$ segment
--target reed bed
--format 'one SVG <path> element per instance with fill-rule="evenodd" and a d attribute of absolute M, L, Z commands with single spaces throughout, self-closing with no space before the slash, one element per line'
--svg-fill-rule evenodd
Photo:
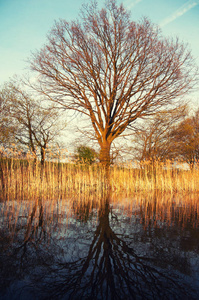
<path fill-rule="evenodd" d="M 193 168 L 189 168 L 187 164 L 179 161 L 174 163 L 168 159 L 166 162 L 154 161 L 156 162 L 147 161 L 136 165 L 135 163 L 131 164 L 128 166 L 117 166 L 112 168 L 111 173 L 111 183 L 112 189 L 119 192 L 126 191 L 128 195 L 139 192 L 146 194 L 157 190 L 163 193 L 172 193 L 170 194 L 179 193 L 195 193 L 199 192 L 199 163 L 195 164 Z"/>
<path fill-rule="evenodd" d="M 92 194 L 103 198 L 107 190 L 107 181 L 104 168 L 97 164 L 93 165 L 53 162 L 47 162 L 43 165 L 33 159 L 0 158 L 0 200 L 11 200 L 44 199 L 62 199 L 79 195 L 88 195 Z M 173 166 L 172 161 L 161 162 L 158 161 L 154 162 L 145 162 L 141 164 L 130 163 L 129 165 L 123 165 L 111 166 L 110 171 L 110 181 L 108 185 L 111 190 L 117 193 L 124 193 L 127 195 L 132 195 L 139 192 L 145 194 L 158 190 L 162 193 L 168 193 L 172 194 L 177 193 L 195 193 L 199 192 L 199 164 L 195 164 L 194 169 L 186 168 L 183 163 L 178 162 L 177 166 Z"/>
<path fill-rule="evenodd" d="M 85 194 L 95 193 L 102 196 L 106 190 L 107 184 L 105 177 L 105 170 L 97 166 L 77 165 L 70 163 L 62 163 L 46 162 L 44 166 L 33 160 L 3 159 L 0 160 L 0 200 L 15 200 L 19 199 L 22 200 L 43 198 L 41 199 L 55 199 L 66 198 L 70 196 L 78 195 L 84 193 Z"/>

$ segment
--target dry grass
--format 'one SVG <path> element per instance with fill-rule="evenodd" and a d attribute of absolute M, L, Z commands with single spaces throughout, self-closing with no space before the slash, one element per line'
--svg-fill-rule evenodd
<path fill-rule="evenodd" d="M 125 190 L 129 194 L 140 192 L 147 194 L 148 192 L 159 191 L 163 193 L 169 193 L 173 194 L 178 193 L 194 193 L 199 191 L 199 164 L 196 164 L 193 169 L 185 168 L 185 164 L 183 162 L 179 162 L 175 163 L 175 168 L 172 163 L 173 162 L 169 161 L 163 162 L 156 161 L 153 165 L 150 161 L 139 164 L 136 169 L 131 166 L 115 167 L 112 170 L 112 174 L 111 178 L 112 184 L 112 188 L 116 191 L 120 192 Z"/>
<path fill-rule="evenodd" d="M 96 193 L 102 197 L 106 189 L 106 181 L 104 177 L 104 170 L 98 166 L 85 166 L 68 163 L 58 163 L 46 162 L 43 167 L 39 162 L 34 163 L 34 160 L 3 159 L 2 159 L 0 160 L 0 199 L 13 200 L 22 200 L 42 198 L 43 199 L 55 199 L 66 198 L 73 195 Z"/>
<path fill-rule="evenodd" d="M 46 162 L 44 166 L 32 159 L 6 158 L 0 158 L 0 200 L 30 200 L 41 199 L 46 200 L 51 199 L 64 199 L 70 197 L 81 195 L 97 195 L 98 198 L 103 197 L 107 189 L 107 182 L 105 178 L 105 170 L 98 165 L 76 165 L 72 163 Z M 146 162 L 140 165 L 130 164 L 127 166 L 112 166 L 110 172 L 110 185 L 112 190 L 118 194 L 123 193 L 129 196 L 138 193 L 147 194 L 158 190 L 162 194 L 166 193 L 173 194 L 178 193 L 182 194 L 191 193 L 195 193 L 199 191 L 199 165 L 196 165 L 192 170 L 188 169 L 183 169 L 183 163 L 178 163 L 178 168 L 174 168 L 169 160 L 165 163 L 156 161 L 152 166 L 151 162 Z"/>

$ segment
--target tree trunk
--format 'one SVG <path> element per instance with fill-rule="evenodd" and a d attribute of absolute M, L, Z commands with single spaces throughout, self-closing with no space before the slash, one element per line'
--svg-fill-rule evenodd
<path fill-rule="evenodd" d="M 110 171 L 110 165 L 111 161 L 110 152 L 111 143 L 106 140 L 102 142 L 100 146 L 101 146 L 99 157 L 100 162 L 105 169 L 105 174 L 107 179 L 109 179 Z"/>
<path fill-rule="evenodd" d="M 45 148 L 41 147 L 41 165 L 44 165 L 45 159 Z"/>

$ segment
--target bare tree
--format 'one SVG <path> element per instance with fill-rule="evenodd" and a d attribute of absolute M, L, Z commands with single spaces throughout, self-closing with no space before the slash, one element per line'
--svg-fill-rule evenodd
<path fill-rule="evenodd" d="M 8 145 L 13 141 L 12 137 L 15 130 L 14 123 L 13 125 L 9 117 L 9 113 L 8 108 L 5 97 L 4 96 L 5 91 L 2 89 L 0 92 L 0 145 L 4 147 Z"/>
<path fill-rule="evenodd" d="M 60 117 L 58 112 L 53 106 L 49 107 L 41 105 L 41 101 L 34 99 L 24 90 L 18 85 L 18 86 L 11 82 L 6 85 L 4 89 L 3 96 L 7 103 L 8 111 L 8 117 L 15 126 L 15 130 L 13 132 L 14 138 L 17 143 L 22 146 L 27 146 L 36 156 L 37 146 L 40 150 L 41 162 L 43 164 L 45 160 L 45 154 L 47 147 L 50 143 L 55 143 L 56 139 L 60 136 L 60 133 L 66 126 L 65 122 L 60 122 Z"/>
<path fill-rule="evenodd" d="M 166 106 L 174 104 L 174 100 L 188 92 L 195 82 L 198 72 L 190 52 L 185 45 L 177 40 L 163 38 L 158 27 L 151 23 L 148 19 L 144 18 L 138 23 L 131 21 L 129 13 L 122 5 L 117 6 L 115 0 L 107 0 L 103 9 L 98 10 L 96 2 L 83 7 L 78 21 L 68 22 L 64 20 L 56 22 L 49 36 L 46 46 L 34 55 L 31 62 L 31 69 L 39 74 L 37 88 L 51 100 L 65 108 L 75 110 L 88 117 L 94 130 L 95 137 L 100 145 L 100 161 L 107 167 L 110 163 L 110 150 L 112 142 L 134 123 L 137 119 L 152 115 Z"/>
<path fill-rule="evenodd" d="M 181 159 L 182 159 L 189 164 L 191 168 L 193 167 L 195 163 L 199 161 L 199 109 L 197 109 L 193 116 L 188 117 L 184 120 L 174 127 L 170 134 L 172 139 L 175 144 L 178 151 L 176 156 Z"/>
<path fill-rule="evenodd" d="M 177 108 L 159 112 L 146 122 L 144 122 L 138 127 L 136 129 L 134 136 L 132 151 L 136 159 L 140 161 L 147 160 L 151 160 L 153 161 L 157 159 L 163 160 L 168 159 L 176 158 L 179 154 L 179 150 L 176 144 L 176 140 L 171 136 L 175 126 L 178 126 L 183 119 L 187 116 L 187 105 L 182 105 Z"/>

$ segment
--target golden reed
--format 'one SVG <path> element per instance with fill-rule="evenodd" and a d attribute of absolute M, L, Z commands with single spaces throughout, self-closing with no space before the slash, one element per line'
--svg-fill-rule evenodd
<path fill-rule="evenodd" d="M 47 161 L 43 166 L 31 157 L 24 159 L 20 159 L 17 157 L 8 158 L 0 157 L 0 200 L 22 200 L 42 198 L 43 199 L 61 199 L 84 194 L 89 195 L 94 194 L 99 197 L 103 197 L 107 189 L 107 182 L 105 176 L 105 169 L 98 164 L 91 165 L 83 164 L 76 164 L 71 162 L 67 163 Z M 173 162 L 169 161 L 163 162 L 157 161 L 152 163 L 151 161 L 140 163 L 130 163 L 127 165 L 119 165 L 111 166 L 110 171 L 110 189 L 117 193 L 124 193 L 129 196 L 139 192 L 143 194 L 156 191 L 173 194 L 178 193 L 195 193 L 199 191 L 199 164 L 195 164 L 193 168 L 189 168 L 182 162 Z"/>

